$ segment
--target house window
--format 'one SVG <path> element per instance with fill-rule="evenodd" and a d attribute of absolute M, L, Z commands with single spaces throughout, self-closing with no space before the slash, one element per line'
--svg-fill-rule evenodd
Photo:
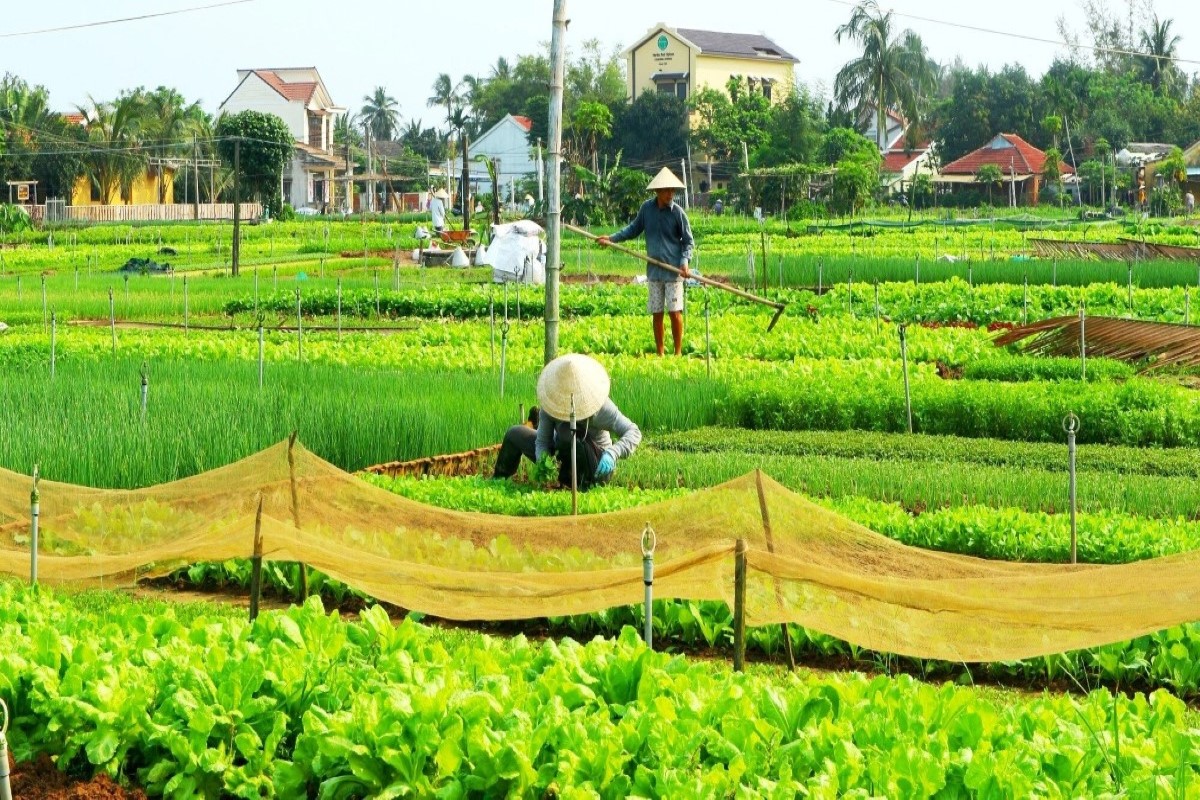
<path fill-rule="evenodd" d="M 658 94 L 672 94 L 681 99 L 687 99 L 688 84 L 686 80 L 660 80 L 656 82 Z"/>
<path fill-rule="evenodd" d="M 96 203 L 103 203 L 102 199 L 100 187 L 97 181 L 93 180 L 89 181 L 90 189 L 90 201 Z"/>
<path fill-rule="evenodd" d="M 773 81 L 765 78 L 761 82 L 762 92 L 763 96 L 770 102 L 772 99 L 772 87 Z"/>
<path fill-rule="evenodd" d="M 686 99 L 688 95 L 688 83 L 689 73 L 657 73 L 651 76 L 651 80 L 655 83 L 658 93 L 675 95 L 681 99 Z"/>

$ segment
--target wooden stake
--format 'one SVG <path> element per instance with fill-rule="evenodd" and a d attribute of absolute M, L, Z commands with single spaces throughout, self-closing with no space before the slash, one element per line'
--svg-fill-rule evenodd
<path fill-rule="evenodd" d="M 735 583 L 734 592 L 734 669 L 738 672 L 744 671 L 746 646 L 745 627 L 746 577 L 746 558 L 747 546 L 745 540 L 739 538 L 736 544 L 734 578 Z"/>
<path fill-rule="evenodd" d="M 263 499 L 260 492 L 255 521 L 255 527 L 251 563 L 252 569 L 250 581 L 250 601 L 249 618 L 252 623 L 259 614 L 261 594 L 262 562 L 262 537 L 261 530 L 263 506 Z"/>
<path fill-rule="evenodd" d="M 293 431 L 289 438 L 288 451 L 288 459 L 293 523 L 298 534 L 300 528 L 298 490 L 295 468 L 294 447 L 299 431 Z M 307 568 L 304 562 L 299 562 L 299 599 L 301 603 L 307 600 L 309 594 Z"/>
<path fill-rule="evenodd" d="M 762 478 L 762 469 L 756 469 L 756 485 L 764 531 L 766 546 L 770 554 L 775 552 L 768 508 Z M 795 658 L 789 632 L 788 623 L 781 623 L 781 628 L 789 671 L 795 671 L 796 665 Z M 775 587 L 776 602 L 781 608 L 784 606 L 781 588 L 776 580 Z"/>

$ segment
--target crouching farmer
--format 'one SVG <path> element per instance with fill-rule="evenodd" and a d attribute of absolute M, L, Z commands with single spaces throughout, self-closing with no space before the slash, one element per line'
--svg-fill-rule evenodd
<path fill-rule="evenodd" d="M 507 478 L 516 473 L 522 455 L 537 463 L 546 455 L 553 455 L 559 463 L 559 484 L 571 486 L 571 453 L 574 448 L 578 472 L 577 486 L 581 491 L 611 479 L 619 459 L 627 457 L 635 451 L 642 438 L 640 429 L 619 410 L 609 397 L 610 380 L 603 366 L 588 356 L 571 354 L 559 357 L 544 367 L 537 384 L 537 394 L 540 411 L 536 431 L 526 425 L 516 425 L 506 432 L 496 464 L 494 477 Z M 574 438 L 571 429 L 572 403 L 576 422 Z"/>

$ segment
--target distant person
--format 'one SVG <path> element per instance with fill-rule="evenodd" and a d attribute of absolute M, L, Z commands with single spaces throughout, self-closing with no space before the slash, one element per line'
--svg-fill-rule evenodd
<path fill-rule="evenodd" d="M 449 199 L 449 195 L 445 189 L 438 189 L 432 196 L 429 202 L 429 209 L 431 216 L 431 223 L 435 233 L 440 233 L 445 230 L 446 220 L 446 207 L 445 202 Z"/>
<path fill-rule="evenodd" d="M 578 475 L 576 486 L 583 491 L 598 483 L 607 483 L 614 473 L 617 461 L 632 454 L 641 442 L 642 435 L 638 426 L 622 414 L 609 396 L 610 379 L 604 367 L 586 355 L 568 354 L 555 359 L 543 368 L 537 383 L 537 398 L 540 409 L 531 410 L 528 423 L 509 428 L 504 437 L 493 474 L 494 478 L 508 478 L 515 474 L 523 456 L 536 463 L 548 454 L 559 462 L 559 483 L 563 486 L 571 486 L 571 455 L 573 438 Z M 572 407 L 575 413 L 576 429 L 573 437 L 570 425 Z"/>
<path fill-rule="evenodd" d="M 1187 191 L 1184 198 L 1186 216 L 1190 218 L 1194 212 L 1195 204 L 1195 199 L 1194 195 L 1191 191 Z"/>
<path fill-rule="evenodd" d="M 715 215 L 719 216 L 723 214 L 724 205 L 722 200 L 718 198 L 713 205 L 713 210 Z"/>
<path fill-rule="evenodd" d="M 688 266 L 694 250 L 694 240 L 687 214 L 674 200 L 675 190 L 685 188 L 681 180 L 665 166 L 646 188 L 657 195 L 642 204 L 634 220 L 622 230 L 610 236 L 601 236 L 596 241 L 603 247 L 645 235 L 647 254 L 652 258 L 680 269 L 681 275 L 651 264 L 647 265 L 648 294 L 648 313 L 652 315 L 656 350 L 659 356 L 664 355 L 664 337 L 663 316 L 665 311 L 670 317 L 675 356 L 681 355 L 683 334 L 684 280 L 691 277 Z"/>

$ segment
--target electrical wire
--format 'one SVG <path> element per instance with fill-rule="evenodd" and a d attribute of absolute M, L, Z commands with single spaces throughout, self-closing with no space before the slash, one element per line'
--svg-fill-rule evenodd
<path fill-rule="evenodd" d="M 256 0 L 223 0 L 223 1 L 200 6 L 195 6 L 159 12 L 155 12 L 134 16 L 95 21 L 91 22 L 18 32 L 0 33 L 0 39 L 12 38 L 61 32 L 105 26 L 135 21 L 171 16 L 236 5 L 254 2 Z"/>
<path fill-rule="evenodd" d="M 903 18 L 965 30 L 976 32 L 1080 50 L 1090 50 L 1095 52 L 1153 59 L 1181 64 L 1200 64 L 1200 60 L 1171 56 L 1160 56 L 1150 53 L 1122 48 L 1107 47 L 1099 45 L 1089 45 L 994 29 L 903 12 L 889 7 L 885 12 Z M 850 0 L 826 0 L 841 6 L 854 8 L 861 3 Z"/>

